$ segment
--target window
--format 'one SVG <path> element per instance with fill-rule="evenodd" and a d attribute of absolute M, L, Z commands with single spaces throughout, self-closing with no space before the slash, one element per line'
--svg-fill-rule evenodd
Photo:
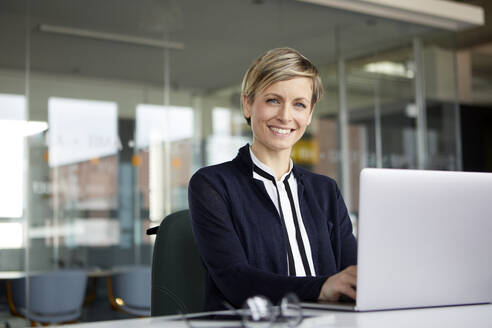
<path fill-rule="evenodd" d="M 18 218 L 22 217 L 23 209 L 23 187 L 24 179 L 23 175 L 24 159 L 24 141 L 23 137 L 25 133 L 24 129 L 28 126 L 25 125 L 25 97 L 21 95 L 0 94 L 0 148 L 2 153 L 0 161 L 0 192 L 0 217 L 7 218 Z M 7 231 L 2 228 L 2 231 Z"/>

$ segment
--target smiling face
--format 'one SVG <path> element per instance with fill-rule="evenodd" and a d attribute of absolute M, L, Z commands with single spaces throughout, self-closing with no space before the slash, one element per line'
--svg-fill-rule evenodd
<path fill-rule="evenodd" d="M 243 96 L 243 108 L 244 116 L 251 119 L 251 125 L 253 132 L 253 143 L 252 147 L 255 152 L 266 154 L 271 154 L 283 152 L 290 152 L 293 145 L 301 138 L 311 121 L 313 107 L 311 103 L 313 83 L 311 78 L 303 77 L 297 77 L 288 80 L 276 82 L 255 95 L 253 103 L 249 103 L 247 97 Z"/>

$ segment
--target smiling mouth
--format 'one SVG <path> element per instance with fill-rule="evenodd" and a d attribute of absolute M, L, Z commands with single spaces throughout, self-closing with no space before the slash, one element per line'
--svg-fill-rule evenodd
<path fill-rule="evenodd" d="M 270 131 L 271 129 L 275 134 L 280 135 L 286 135 L 290 134 L 293 129 L 285 129 L 274 127 L 270 127 Z"/>

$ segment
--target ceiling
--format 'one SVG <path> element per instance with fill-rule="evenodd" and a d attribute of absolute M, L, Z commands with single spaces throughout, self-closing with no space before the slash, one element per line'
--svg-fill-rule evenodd
<path fill-rule="evenodd" d="M 470 4 L 482 7 L 484 10 L 485 21 L 485 25 L 466 30 L 461 32 L 457 34 L 457 48 L 468 48 L 483 44 L 492 42 L 492 24 L 490 23 L 492 20 L 492 1 L 488 0 L 460 0 L 456 2 L 461 2 Z"/>
<path fill-rule="evenodd" d="M 180 42 L 184 44 L 184 50 L 169 50 L 170 79 L 172 87 L 202 90 L 213 90 L 239 83 L 244 71 L 253 59 L 266 50 L 280 46 L 290 46 L 299 50 L 320 66 L 330 63 L 340 54 L 346 57 L 369 56 L 410 42 L 413 36 L 439 32 L 425 27 L 357 14 L 290 0 L 210 0 L 204 1 L 182 0 L 32 0 L 28 1 L 2 0 L 0 4 L 0 46 L 5 50 L 0 52 L 0 68 L 24 70 L 26 66 L 26 53 L 31 71 L 162 84 L 164 77 L 164 52 L 161 48 L 41 32 L 37 26 L 44 24 L 83 29 L 99 32 Z"/>

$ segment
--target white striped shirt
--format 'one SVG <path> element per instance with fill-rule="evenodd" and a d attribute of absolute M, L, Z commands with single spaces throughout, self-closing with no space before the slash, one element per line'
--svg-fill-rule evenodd
<path fill-rule="evenodd" d="M 254 155 L 250 147 L 250 153 L 253 164 L 257 166 L 260 170 L 257 172 L 253 171 L 253 178 L 262 181 L 269 196 L 284 222 L 288 238 L 288 242 L 286 241 L 288 252 L 291 251 L 294 265 L 294 270 L 290 267 L 289 254 L 287 254 L 287 262 L 290 274 L 295 274 L 295 276 L 315 276 L 315 273 L 309 239 L 304 226 L 300 209 L 297 185 L 297 181 L 292 171 L 293 163 L 290 159 L 290 164 L 289 171 L 281 177 L 280 181 L 276 181 L 274 172 Z M 259 171 L 263 171 L 269 175 L 269 178 L 264 175 Z M 296 218 L 297 220 L 298 231 L 296 231 Z M 290 191 L 293 204 L 289 198 Z M 294 215 L 292 208 L 296 209 Z M 305 266 L 310 267 L 307 271 Z"/>

